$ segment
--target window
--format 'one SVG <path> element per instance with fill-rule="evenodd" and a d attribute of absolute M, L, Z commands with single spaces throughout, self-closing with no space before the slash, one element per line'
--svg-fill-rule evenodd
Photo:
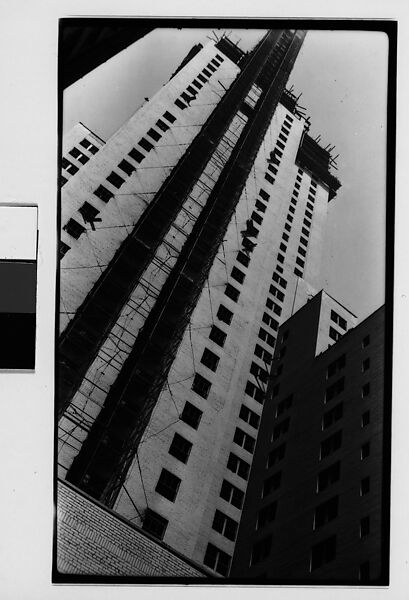
<path fill-rule="evenodd" d="M 285 296 L 283 292 L 279 290 L 275 286 L 271 285 L 269 289 L 269 293 L 273 295 L 275 297 L 280 301 L 282 302 L 283 301 Z"/>
<path fill-rule="evenodd" d="M 162 516 L 148 508 L 147 507 L 144 517 L 142 525 L 142 529 L 146 531 L 155 537 L 161 540 L 163 539 L 168 524 L 168 520 L 162 517 Z"/>
<path fill-rule="evenodd" d="M 144 155 L 140 152 L 134 148 L 132 148 L 130 152 L 128 154 L 135 162 L 140 163 L 144 159 Z"/>
<path fill-rule="evenodd" d="M 176 121 L 176 117 L 173 116 L 170 112 L 166 111 L 163 115 L 163 116 L 168 122 L 173 123 Z"/>
<path fill-rule="evenodd" d="M 74 147 L 69 153 L 72 156 L 78 160 L 83 164 L 85 164 L 89 161 L 89 157 L 84 154 Z"/>
<path fill-rule="evenodd" d="M 275 180 L 274 178 L 267 173 L 265 174 L 265 178 L 269 183 L 274 184 Z"/>
<path fill-rule="evenodd" d="M 195 99 L 195 95 L 191 96 L 186 92 L 184 92 L 181 94 L 181 98 L 185 101 L 187 105 L 191 105 L 189 104 Z"/>
<path fill-rule="evenodd" d="M 369 516 L 365 516 L 367 517 L 362 518 L 360 522 L 360 537 L 362 538 L 370 534 L 370 520 Z"/>
<path fill-rule="evenodd" d="M 307 216 L 310 219 L 312 219 L 312 213 L 310 211 L 306 210 L 305 211 L 306 218 Z"/>
<path fill-rule="evenodd" d="M 169 125 L 166 124 L 163 120 L 159 119 L 156 123 L 156 125 L 161 131 L 166 132 L 168 129 L 169 131 Z"/>
<path fill-rule="evenodd" d="M 260 418 L 255 412 L 249 409 L 246 405 L 242 404 L 241 407 L 239 417 L 241 419 L 252 427 L 256 429 L 258 429 Z"/>
<path fill-rule="evenodd" d="M 69 161 L 67 159 L 63 158 L 62 161 L 62 166 L 66 171 L 72 175 L 73 175 L 78 172 L 79 168 Z"/>
<path fill-rule="evenodd" d="M 212 526 L 213 529 L 231 541 L 235 541 L 237 532 L 238 524 L 237 522 L 218 510 L 216 510 Z"/>
<path fill-rule="evenodd" d="M 361 446 L 361 460 L 363 460 L 370 456 L 370 444 L 368 441 Z"/>
<path fill-rule="evenodd" d="M 79 238 L 86 230 L 84 227 L 75 220 L 74 219 L 70 219 L 66 225 L 63 228 L 69 235 L 76 239 L 80 239 Z"/>
<path fill-rule="evenodd" d="M 308 229 L 304 227 L 302 227 L 302 231 L 301 229 L 303 235 L 306 235 L 304 236 L 309 237 L 310 233 Z"/>
<path fill-rule="evenodd" d="M 210 349 L 205 348 L 201 359 L 201 363 L 203 364 L 211 370 L 216 371 L 219 362 L 219 358 L 216 354 L 209 350 Z"/>
<path fill-rule="evenodd" d="M 334 407 L 323 415 L 322 422 L 322 430 L 326 429 L 334 424 L 343 417 L 343 403 L 341 402 Z"/>
<path fill-rule="evenodd" d="M 206 69 L 208 68 L 204 68 L 202 72 L 203 72 L 203 73 L 206 77 L 210 77 L 211 76 L 211 72 L 208 70 Z"/>
<path fill-rule="evenodd" d="M 328 437 L 321 442 L 320 451 L 320 460 L 325 458 L 337 450 L 341 447 L 342 439 L 342 431 L 337 431 L 337 432 Z"/>
<path fill-rule="evenodd" d="M 285 233 L 282 234 L 282 239 L 286 242 L 290 241 L 289 240 L 289 235 Z"/>
<path fill-rule="evenodd" d="M 284 226 L 284 229 L 289 232 L 291 232 L 291 226 L 287 221 Z"/>
<path fill-rule="evenodd" d="M 170 454 L 185 464 L 187 462 L 192 446 L 190 442 L 177 433 L 176 432 L 173 439 L 169 450 L 169 454 Z"/>
<path fill-rule="evenodd" d="M 292 214 L 296 213 L 295 212 L 295 208 L 293 206 L 289 206 L 289 212 Z"/>
<path fill-rule="evenodd" d="M 301 256 L 305 257 L 306 255 L 306 250 L 300 246 L 298 248 L 298 252 Z"/>
<path fill-rule="evenodd" d="M 304 268 L 305 264 L 304 260 L 303 260 L 299 257 L 296 258 L 296 263 L 303 268 Z"/>
<path fill-rule="evenodd" d="M 277 257 L 277 261 L 281 263 L 284 263 L 284 255 L 280 254 L 278 254 Z"/>
<path fill-rule="evenodd" d="M 289 213 L 286 218 L 289 223 L 292 223 L 293 222 L 293 218 Z"/>
<path fill-rule="evenodd" d="M 287 281 L 278 275 L 279 274 L 274 273 L 272 277 L 273 281 L 274 281 L 279 284 L 279 285 L 285 289 L 286 289 L 287 285 Z"/>
<path fill-rule="evenodd" d="M 272 542 L 272 536 L 270 535 L 260 540 L 254 544 L 252 551 L 251 560 L 251 565 L 257 564 L 264 560 L 270 554 Z"/>
<path fill-rule="evenodd" d="M 209 543 L 207 547 L 204 559 L 204 564 L 215 571 L 224 576 L 227 576 L 229 571 L 230 566 L 231 558 L 228 554 L 222 551 L 215 546 Z"/>
<path fill-rule="evenodd" d="M 362 496 L 367 494 L 370 490 L 370 477 L 368 476 L 362 479 L 361 478 L 360 487 L 360 495 Z"/>
<path fill-rule="evenodd" d="M 125 180 L 116 173 L 115 172 L 111 172 L 111 174 L 107 177 L 107 181 L 112 184 L 112 185 L 118 189 L 122 186 L 125 181 Z"/>
<path fill-rule="evenodd" d="M 274 348 L 275 343 L 275 339 L 274 336 L 269 333 L 265 330 L 261 328 L 259 330 L 258 337 L 270 346 Z"/>
<path fill-rule="evenodd" d="M 153 144 L 144 138 L 141 138 L 141 139 L 138 143 L 142 148 L 148 152 L 152 149 L 154 148 Z"/>
<path fill-rule="evenodd" d="M 294 274 L 299 277 L 303 277 L 303 272 L 297 268 L 294 269 Z"/>
<path fill-rule="evenodd" d="M 209 337 L 209 338 L 221 347 L 223 347 L 226 337 L 226 333 L 225 333 L 220 329 L 217 326 L 213 325 L 210 332 Z"/>
<path fill-rule="evenodd" d="M 240 510 L 242 508 L 244 497 L 244 492 L 229 482 L 225 480 L 223 481 L 220 493 L 220 497 Z"/>
<path fill-rule="evenodd" d="M 251 259 L 247 256 L 241 251 L 239 251 L 237 255 L 236 260 L 243 265 L 243 266 L 248 267 L 250 260 Z"/>
<path fill-rule="evenodd" d="M 251 365 L 250 369 L 250 373 L 256 377 L 258 379 L 263 382 L 267 382 L 268 376 L 268 372 L 256 363 L 252 362 Z"/>
<path fill-rule="evenodd" d="M 335 496 L 317 506 L 315 510 L 314 519 L 314 529 L 321 527 L 330 521 L 336 518 L 338 514 L 338 496 Z"/>
<path fill-rule="evenodd" d="M 283 268 L 282 266 L 277 264 L 276 267 L 275 266 L 277 272 L 281 274 L 283 274 L 284 270 L 283 272 Z"/>
<path fill-rule="evenodd" d="M 262 493 L 262 498 L 264 498 L 279 488 L 281 484 L 282 472 L 280 471 L 270 476 L 264 480 L 263 484 Z"/>
<path fill-rule="evenodd" d="M 239 446 L 248 452 L 253 454 L 255 443 L 255 439 L 251 436 L 243 431 L 239 428 L 236 428 L 233 441 Z"/>
<path fill-rule="evenodd" d="M 285 454 L 285 443 L 283 443 L 279 446 L 278 446 L 271 451 L 270 452 L 268 456 L 267 465 L 268 470 L 270 468 L 275 464 L 283 459 Z M 281 472 L 279 476 L 279 481 L 281 481 Z"/>
<path fill-rule="evenodd" d="M 60 185 L 63 186 L 64 186 L 66 182 L 67 184 L 68 179 L 61 175 L 60 178 Z"/>
<path fill-rule="evenodd" d="M 368 382 L 362 386 L 362 392 L 361 390 L 362 398 L 367 397 L 370 393 L 370 383 Z"/>
<path fill-rule="evenodd" d="M 341 370 L 345 367 L 346 361 L 346 355 L 344 354 L 340 356 L 335 360 L 328 365 L 327 370 L 327 378 L 328 378 L 334 375 L 337 371 Z"/>
<path fill-rule="evenodd" d="M 305 238 L 301 236 L 300 239 L 300 244 L 302 244 L 307 247 L 308 245 L 308 240 Z"/>
<path fill-rule="evenodd" d="M 243 283 L 243 282 L 245 278 L 245 273 L 242 272 L 242 271 L 235 267 L 233 267 L 231 274 L 232 278 L 239 282 L 239 283 Z"/>
<path fill-rule="evenodd" d="M 270 197 L 270 193 L 269 195 L 265 190 L 261 189 L 260 188 L 259 195 L 264 201 L 268 202 Z"/>
<path fill-rule="evenodd" d="M 303 219 L 303 224 L 307 226 L 307 227 L 311 227 L 311 221 L 310 221 L 306 218 Z"/>
<path fill-rule="evenodd" d="M 370 343 L 370 336 L 368 335 L 364 337 L 362 341 L 362 346 L 363 348 L 367 347 Z"/>
<path fill-rule="evenodd" d="M 263 322 L 276 331 L 278 330 L 279 324 L 272 316 L 267 313 L 264 313 L 262 319 Z"/>
<path fill-rule="evenodd" d="M 202 76 L 204 75 L 200 73 L 197 77 L 201 82 L 206 83 L 207 81 L 206 77 Z"/>
<path fill-rule="evenodd" d="M 330 326 L 329 331 L 329 337 L 334 340 L 337 341 L 342 337 L 342 334 L 334 329 L 334 328 Z"/>
<path fill-rule="evenodd" d="M 338 461 L 331 465 L 322 471 L 318 474 L 317 487 L 317 492 L 321 492 L 323 491 L 339 480 L 340 476 L 340 462 Z"/>
<path fill-rule="evenodd" d="M 100 211 L 98 210 L 88 202 L 84 202 L 82 206 L 78 209 L 78 211 L 82 216 L 85 222 L 91 223 L 91 227 Z"/>
<path fill-rule="evenodd" d="M 67 244 L 61 241 L 60 240 L 59 247 L 59 258 L 62 259 L 68 251 L 70 248 Z"/>
<path fill-rule="evenodd" d="M 366 358 L 362 363 L 362 372 L 363 372 L 367 371 L 370 367 L 370 358 Z"/>
<path fill-rule="evenodd" d="M 265 363 L 270 364 L 272 361 L 272 354 L 263 348 L 258 344 L 256 344 L 254 353 L 258 358 L 262 359 Z"/>
<path fill-rule="evenodd" d="M 253 383 L 248 381 L 245 388 L 245 393 L 254 399 L 258 402 L 262 404 L 264 400 L 264 392 L 258 387 Z"/>
<path fill-rule="evenodd" d="M 261 529 L 267 524 L 271 522 L 275 519 L 277 508 L 277 502 L 273 502 L 260 510 L 258 514 L 257 521 L 257 527 L 256 525 L 257 530 Z"/>
<path fill-rule="evenodd" d="M 165 469 L 163 468 L 157 484 L 155 490 L 157 492 L 169 500 L 174 502 L 181 482 L 181 480 L 173 474 Z"/>
<path fill-rule="evenodd" d="M 197 429 L 199 425 L 201 418 L 203 412 L 190 403 L 186 402 L 182 411 L 181 420 L 183 421 L 194 429 Z"/>
<path fill-rule="evenodd" d="M 255 207 L 260 211 L 264 213 L 265 212 L 267 207 L 261 202 L 258 200 L 256 200 Z"/>
<path fill-rule="evenodd" d="M 291 408 L 293 399 L 293 395 L 292 394 L 280 402 L 278 404 L 276 408 L 276 412 L 275 414 L 276 418 L 280 416 L 284 412 L 290 408 Z"/>
<path fill-rule="evenodd" d="M 347 328 L 347 321 L 335 312 L 336 311 L 331 310 L 331 320 L 338 325 L 344 330 L 348 329 Z"/>
<path fill-rule="evenodd" d="M 298 189 L 294 189 L 292 194 L 293 198 L 294 199 L 298 198 L 299 194 L 299 190 Z"/>
<path fill-rule="evenodd" d="M 234 453 L 230 453 L 227 465 L 227 468 L 231 471 L 236 474 L 240 477 L 246 480 L 248 479 L 249 470 L 250 466 L 247 462 L 238 457 Z"/>
<path fill-rule="evenodd" d="M 233 313 L 222 305 L 220 305 L 217 314 L 217 318 L 222 321 L 228 325 L 230 324 L 233 316 Z"/>
<path fill-rule="evenodd" d="M 240 293 L 235 287 L 230 284 L 226 284 L 225 292 L 225 295 L 235 302 L 237 302 L 239 297 Z"/>
<path fill-rule="evenodd" d="M 182 110 L 185 110 L 183 109 L 187 108 L 187 104 L 186 106 L 180 99 L 176 99 L 174 103 L 176 106 Z"/>
<path fill-rule="evenodd" d="M 361 563 L 359 567 L 359 580 L 362 581 L 369 581 L 370 577 L 370 565 L 369 561 L 364 561 L 366 562 Z"/>
<path fill-rule="evenodd" d="M 334 535 L 330 537 L 313 546 L 311 552 L 311 564 L 310 569 L 312 571 L 330 562 L 335 559 L 336 553 L 336 536 Z"/>
<path fill-rule="evenodd" d="M 94 192 L 94 194 L 104 202 L 107 203 L 114 195 L 112 192 L 107 189 L 102 185 L 100 185 Z"/>
<path fill-rule="evenodd" d="M 276 143 L 276 147 L 280 148 L 282 150 L 286 149 L 285 148 L 285 146 L 281 141 L 277 141 Z"/>
<path fill-rule="evenodd" d="M 334 383 L 326 389 L 325 399 L 325 403 L 327 403 L 342 392 L 344 390 L 345 384 L 345 379 L 346 378 L 342 377 L 339 379 Z"/>
<path fill-rule="evenodd" d="M 192 85 L 194 85 L 199 91 L 203 86 L 203 84 L 195 79 L 192 81 Z"/>
<path fill-rule="evenodd" d="M 80 144 L 81 146 L 88 150 L 93 154 L 97 154 L 95 153 L 98 152 L 98 148 L 85 138 L 80 142 Z"/>
<path fill-rule="evenodd" d="M 368 410 L 364 412 L 361 417 L 361 427 L 363 428 L 370 424 L 370 411 Z"/>
<path fill-rule="evenodd" d="M 206 399 L 208 396 L 210 390 L 211 384 L 210 382 L 200 375 L 201 374 L 196 373 L 193 380 L 192 389 L 194 391 L 201 396 Z"/>
<path fill-rule="evenodd" d="M 287 136 L 285 136 L 281 131 L 278 137 L 281 140 L 285 143 L 287 140 Z"/>
<path fill-rule="evenodd" d="M 311 181 L 310 185 L 312 188 L 316 188 L 317 186 L 317 182 L 315 180 L 311 179 Z"/>
<path fill-rule="evenodd" d="M 295 184 L 294 183 L 294 188 L 295 190 L 299 190 L 300 188 L 300 184 L 297 180 Z"/>
<path fill-rule="evenodd" d="M 135 171 L 135 167 L 129 163 L 129 162 L 124 159 L 119 163 L 118 167 L 122 170 L 129 176 Z"/>
<path fill-rule="evenodd" d="M 275 176 L 278 172 L 277 168 L 273 167 L 273 165 L 271 164 L 268 165 L 268 170 L 274 174 Z"/>
<path fill-rule="evenodd" d="M 288 431 L 290 419 L 288 417 L 282 421 L 275 426 L 273 430 L 272 441 L 276 441 L 278 439 Z"/>
<path fill-rule="evenodd" d="M 284 123 L 281 128 L 283 132 L 287 135 L 290 133 L 290 130 L 286 128 Z"/>
<path fill-rule="evenodd" d="M 259 214 L 254 211 L 253 211 L 251 215 L 251 219 L 253 219 L 257 224 L 261 225 L 263 221 L 263 218 Z"/>

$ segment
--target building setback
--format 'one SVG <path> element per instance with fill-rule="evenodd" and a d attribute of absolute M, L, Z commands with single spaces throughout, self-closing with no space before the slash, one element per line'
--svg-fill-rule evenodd
<path fill-rule="evenodd" d="M 379 309 L 329 348 L 317 354 L 317 337 L 322 326 L 326 329 L 334 323 L 341 324 L 334 305 L 329 315 L 322 309 L 324 302 L 331 304 L 332 300 L 322 291 L 280 327 L 275 355 L 270 395 L 264 409 L 233 562 L 232 577 L 259 577 L 281 582 L 352 583 L 387 583 L 388 558 L 387 519 L 388 483 L 383 474 L 384 446 L 383 432 L 384 412 L 389 410 L 384 404 L 384 307 Z"/>
<path fill-rule="evenodd" d="M 308 135 L 309 123 L 298 111 L 296 98 L 284 88 L 306 32 L 271 30 L 248 55 L 225 38 L 193 49 L 172 76 L 169 82 L 105 143 L 82 126 L 64 144 L 65 157 L 79 169 L 63 182 L 61 211 L 61 322 L 58 406 L 58 476 L 90 496 L 188 558 L 221 576 L 235 575 L 231 568 L 238 530 L 251 532 L 251 508 L 242 511 L 250 472 L 261 470 L 257 457 L 252 467 L 259 429 L 266 431 L 271 394 L 262 412 L 271 370 L 276 371 L 273 356 L 279 326 L 305 306 L 319 306 L 312 355 L 324 353 L 356 325 L 356 316 L 325 293 L 315 296 L 321 285 L 320 266 L 329 200 L 333 199 L 341 183 L 331 174 L 332 155 Z M 258 576 L 263 570 L 252 565 L 248 576 Z"/>

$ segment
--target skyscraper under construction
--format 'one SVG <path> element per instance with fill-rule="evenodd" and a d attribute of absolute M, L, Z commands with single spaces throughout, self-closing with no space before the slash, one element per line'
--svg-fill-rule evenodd
<path fill-rule="evenodd" d="M 80 124 L 64 140 L 62 167 L 60 270 L 61 283 L 58 388 L 58 473 L 61 478 L 188 558 L 217 574 L 228 577 L 263 410 L 278 392 L 268 382 L 276 372 L 277 356 L 273 358 L 279 327 L 321 290 L 320 267 L 328 206 L 341 184 L 333 174 L 331 153 L 308 135 L 309 124 L 286 83 L 307 32 L 298 30 L 271 30 L 246 54 L 226 36 L 193 49 L 165 85 L 130 118 L 106 143 Z M 354 314 L 326 294 L 321 303 L 320 326 L 314 342 L 316 355 L 326 350 L 357 324 Z"/>

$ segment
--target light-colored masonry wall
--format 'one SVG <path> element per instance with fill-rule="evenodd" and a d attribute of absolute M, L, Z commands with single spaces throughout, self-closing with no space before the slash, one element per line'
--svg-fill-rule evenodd
<path fill-rule="evenodd" d="M 329 347 L 337 342 L 329 336 L 330 327 L 334 329 L 339 335 L 340 338 L 350 329 L 356 326 L 357 322 L 357 317 L 337 301 L 326 293 L 322 291 L 322 300 L 320 310 L 320 316 L 315 355 L 317 355 L 326 351 Z M 331 312 L 334 311 L 345 320 L 347 325 L 346 330 L 341 327 L 331 319 Z"/>
<path fill-rule="evenodd" d="M 131 350 L 139 330 L 143 325 L 179 255 L 182 248 L 210 194 L 239 137 L 247 119 L 243 114 L 232 115 L 232 121 L 172 225 L 159 246 L 152 261 L 148 266 L 121 312 L 120 316 L 96 356 L 72 401 L 59 424 L 58 443 L 58 459 L 59 475 L 63 477 L 77 454 L 104 402 L 107 394 Z M 102 244 L 102 252 L 111 251 L 118 241 L 117 231 L 125 232 L 125 228 L 111 227 L 103 228 L 105 217 L 95 233 L 100 235 L 93 242 Z M 168 97 L 168 106 L 160 105 L 161 114 L 168 109 L 176 116 L 179 112 L 176 130 L 185 130 L 193 138 L 200 128 L 196 126 L 190 128 L 178 125 L 179 120 L 195 106 L 195 102 L 204 102 L 199 93 L 198 99 L 191 103 L 191 107 L 182 111 L 176 108 Z M 62 267 L 62 274 L 65 268 L 65 279 L 67 286 L 71 282 L 74 287 L 81 284 L 78 276 L 84 276 L 84 282 L 88 284 L 86 277 L 90 270 Z M 193 74 L 189 71 L 184 80 L 182 90 L 186 88 L 186 80 L 190 83 L 194 75 L 209 62 L 209 50 L 207 46 L 200 64 L 196 66 Z M 152 179 L 156 173 L 157 189 L 162 181 L 163 170 L 160 168 L 146 169 Z M 65 308 L 70 299 L 68 287 L 62 294 L 62 304 Z M 209 82 L 208 98 L 216 93 Z M 104 148 L 106 154 L 110 151 L 112 144 L 111 139 Z M 229 75 L 237 73 L 237 67 L 232 64 Z M 85 243 L 92 238 L 93 232 L 87 231 Z M 211 57 L 218 54 L 211 43 Z M 81 248 L 75 248 L 73 256 L 79 254 Z M 203 124 L 206 114 L 201 116 L 199 123 Z M 156 107 L 156 95 L 151 102 Z M 148 155 L 142 164 L 147 165 Z M 164 158 L 158 154 L 156 161 Z M 132 126 L 134 116 L 128 124 Z M 212 96 L 213 101 L 212 110 L 216 100 Z M 134 188 L 139 181 L 134 180 Z M 160 93 L 163 102 L 163 89 Z M 220 78 L 222 74 L 213 74 Z M 134 176 L 130 176 L 130 185 Z M 86 289 L 81 286 L 81 293 Z M 148 128 L 144 122 L 145 132 Z M 121 188 L 121 192 L 125 187 L 125 183 Z"/>
<path fill-rule="evenodd" d="M 295 160 L 305 121 L 294 118 L 273 186 L 265 178 L 269 156 L 274 147 L 287 110 L 280 104 L 274 115 L 218 254 L 174 362 L 165 387 L 161 394 L 125 484 L 127 492 L 122 491 L 114 508 L 133 522 L 139 523 L 139 517 L 127 494 L 142 514 L 147 506 L 169 520 L 164 539 L 170 545 L 198 562 L 202 562 L 209 542 L 231 556 L 234 543 L 211 528 L 216 508 L 236 521 L 240 520 L 241 511 L 218 496 L 224 478 L 245 492 L 246 481 L 226 468 L 230 451 L 250 464 L 252 455 L 232 441 L 236 426 L 255 438 L 256 430 L 238 417 L 242 403 L 260 416 L 262 405 L 245 393 L 246 381 L 257 382 L 249 372 L 252 361 L 265 368 L 265 364 L 253 354 L 256 343 L 272 353 L 272 349 L 258 337 L 260 326 L 271 333 L 276 333 L 262 322 L 263 313 L 268 312 L 281 323 L 316 293 L 312 285 L 294 275 L 294 261 L 299 235 L 310 175 L 303 172 L 303 189 L 290 236 L 284 274 L 287 284 L 280 318 L 265 307 L 271 283 L 282 289 L 272 279 L 278 250 L 298 169 Z M 246 223 L 254 208 L 261 187 L 270 197 L 260 230 L 248 269 L 236 261 Z M 313 286 L 318 283 L 318 272 L 309 262 L 318 259 L 321 252 L 328 197 L 327 189 L 318 186 L 305 272 L 310 274 Z M 163 467 L 182 480 L 174 503 L 154 491 Z M 193 444 L 187 463 L 182 463 L 168 453 L 175 431 Z M 203 412 L 197 431 L 179 418 L 187 400 Z M 210 392 L 206 400 L 191 390 L 195 372 L 212 382 Z M 216 373 L 200 362 L 205 347 L 220 357 Z M 223 349 L 208 338 L 213 323 L 228 334 Z M 221 303 L 234 313 L 230 326 L 217 320 L 216 314 Z M 227 281 L 241 291 L 238 302 L 234 302 L 224 294 Z M 229 276 L 234 265 L 247 274 L 242 285 Z"/>
<path fill-rule="evenodd" d="M 57 527 L 57 540 L 58 546 L 57 569 L 60 574 L 118 576 L 161 577 L 206 577 L 206 569 L 197 568 L 182 557 L 138 528 L 127 523 L 113 513 L 65 483 L 58 481 Z"/>
<path fill-rule="evenodd" d="M 196 97 L 186 109 L 182 110 L 173 103 L 192 81 L 218 53 L 212 41 L 208 43 L 173 79 L 164 86 L 124 124 L 80 171 L 66 183 L 62 191 L 61 206 L 61 225 L 63 229 L 71 217 L 87 229 L 77 240 L 62 230 L 61 240 L 70 247 L 61 262 L 61 330 L 62 332 L 121 244 L 128 235 L 167 177 L 184 153 L 237 75 L 240 70 L 233 62 L 226 58 L 199 91 Z M 100 211 L 101 222 L 95 222 L 95 232 L 90 225 L 84 222 L 78 210 L 85 201 Z M 154 125 L 168 110 L 176 119 L 168 131 L 162 132 Z M 93 193 L 101 184 L 116 195 L 107 204 Z M 105 180 L 114 171 L 126 181 L 118 190 Z M 140 165 L 131 159 L 128 154 L 134 146 L 146 156 Z M 118 165 L 124 158 L 137 169 L 129 176 L 119 169 Z M 149 153 L 141 149 L 137 144 L 143 136 L 155 146 Z M 149 128 L 154 128 L 162 136 L 157 143 L 146 135 Z"/>

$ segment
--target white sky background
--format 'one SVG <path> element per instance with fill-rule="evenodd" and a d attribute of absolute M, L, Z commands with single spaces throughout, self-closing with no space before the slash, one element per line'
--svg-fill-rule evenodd
<path fill-rule="evenodd" d="M 361 318 L 365 318 L 384 302 L 384 278 L 386 182 L 386 118 L 388 39 L 384 33 L 357 31 L 309 31 L 289 81 L 297 95 L 302 93 L 300 103 L 311 118 L 311 136 L 321 135 L 321 145 L 335 145 L 334 157 L 339 152 L 337 176 L 343 184 L 335 199 L 330 202 L 323 267 L 323 286 L 327 291 Z M 80 121 L 106 140 L 138 109 L 146 97 L 151 97 L 169 78 L 194 43 L 206 43 L 213 32 L 203 29 L 157 29 L 117 55 L 71 86 L 64 93 L 64 132 Z M 245 50 L 251 49 L 265 30 L 233 30 L 230 37 Z"/>

